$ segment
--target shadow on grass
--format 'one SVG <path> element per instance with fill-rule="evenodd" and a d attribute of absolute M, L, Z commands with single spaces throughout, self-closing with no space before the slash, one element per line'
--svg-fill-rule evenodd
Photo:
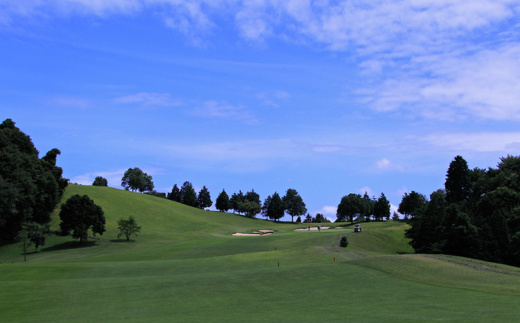
<path fill-rule="evenodd" d="M 397 254 L 403 255 L 410 254 L 415 254 L 415 252 L 411 251 L 397 251 Z"/>
<path fill-rule="evenodd" d="M 134 243 L 135 241 L 136 240 L 130 239 L 131 240 L 121 239 L 112 239 L 111 238 L 110 243 Z"/>
<path fill-rule="evenodd" d="M 43 252 L 47 252 L 61 250 L 87 248 L 96 246 L 97 242 L 98 241 L 83 241 L 85 242 L 81 243 L 78 241 L 70 241 L 63 243 L 52 246 L 51 247 L 43 248 L 39 251 Z"/>

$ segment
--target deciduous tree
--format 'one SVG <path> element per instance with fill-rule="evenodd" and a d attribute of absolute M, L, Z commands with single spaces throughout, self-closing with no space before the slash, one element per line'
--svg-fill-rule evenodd
<path fill-rule="evenodd" d="M 105 224 L 106 222 L 102 208 L 94 203 L 95 202 L 86 195 L 81 196 L 76 194 L 71 197 L 61 206 L 61 210 L 59 215 L 61 220 L 60 227 L 62 232 L 67 233 L 71 231 L 73 238 L 80 239 L 80 243 L 81 243 L 88 238 L 88 229 L 92 231 L 93 235 L 98 234 L 102 235 L 105 231 Z"/>
<path fill-rule="evenodd" d="M 137 236 L 139 232 L 140 232 L 142 227 L 138 225 L 134 217 L 130 216 L 127 220 L 122 218 L 116 223 L 118 223 L 118 227 L 119 233 L 117 237 L 119 238 L 124 235 L 128 242 L 132 235 Z"/>
<path fill-rule="evenodd" d="M 151 191 L 153 190 L 154 186 L 151 176 L 143 172 L 140 168 L 134 167 L 136 168 L 129 168 L 125 173 L 121 181 L 121 186 L 125 188 L 125 190 L 139 191 L 140 193 Z"/>
<path fill-rule="evenodd" d="M 291 216 L 291 222 L 294 222 L 294 216 L 299 216 L 304 215 L 307 211 L 306 206 L 301 197 L 295 189 L 288 189 L 285 195 L 282 200 L 284 204 L 285 211 Z"/>
<path fill-rule="evenodd" d="M 97 176 L 92 184 L 94 186 L 108 186 L 108 184 L 107 179 L 106 179 L 101 176 Z"/>

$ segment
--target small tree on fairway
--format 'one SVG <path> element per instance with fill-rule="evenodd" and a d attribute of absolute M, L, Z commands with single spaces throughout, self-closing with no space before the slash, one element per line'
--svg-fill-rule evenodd
<path fill-rule="evenodd" d="M 199 193 L 197 199 L 197 204 L 199 208 L 204 209 L 211 206 L 213 203 L 211 200 L 210 192 L 209 191 L 206 187 L 207 186 L 203 186 L 203 187 Z"/>
<path fill-rule="evenodd" d="M 126 220 L 122 218 L 116 223 L 118 223 L 118 227 L 119 233 L 117 237 L 119 238 L 124 235 L 126 238 L 128 242 L 129 240 L 131 235 L 137 236 L 141 229 L 141 225 L 139 227 L 133 216 L 130 216 L 128 220 Z"/>
<path fill-rule="evenodd" d="M 342 236 L 341 240 L 340 241 L 340 247 L 346 248 L 348 245 L 349 244 L 346 236 Z"/>
<path fill-rule="evenodd" d="M 94 181 L 92 185 L 95 186 L 108 186 L 108 184 L 107 179 L 104 178 L 100 176 L 97 176 Z"/>
<path fill-rule="evenodd" d="M 87 195 L 80 196 L 76 194 L 70 198 L 61 206 L 61 210 L 59 215 L 61 220 L 60 227 L 63 233 L 69 233 L 72 229 L 72 234 L 73 238 L 78 239 L 79 237 L 81 243 L 88 238 L 88 230 L 91 229 L 94 235 L 97 233 L 101 235 L 105 232 L 105 224 L 106 222 L 102 208 L 94 203 Z"/>
<path fill-rule="evenodd" d="M 218 211 L 223 212 L 227 212 L 230 208 L 230 204 L 229 197 L 225 191 L 224 189 L 219 195 L 216 200 L 216 207 Z"/>

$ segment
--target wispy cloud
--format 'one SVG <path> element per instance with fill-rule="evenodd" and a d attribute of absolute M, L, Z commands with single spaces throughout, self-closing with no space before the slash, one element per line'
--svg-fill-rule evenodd
<path fill-rule="evenodd" d="M 114 187 L 120 187 L 121 182 L 121 178 L 122 178 L 126 169 L 121 169 L 113 171 L 107 171 L 93 172 L 80 175 L 74 177 L 70 179 L 70 183 L 77 183 L 83 185 L 92 185 L 93 181 L 94 181 L 95 177 L 100 176 L 106 178 L 109 186 Z"/>
<path fill-rule="evenodd" d="M 361 194 L 364 194 L 366 192 L 370 197 L 373 196 L 373 192 L 371 188 L 367 186 L 361 188 L 356 190 L 358 192 Z"/>
<path fill-rule="evenodd" d="M 239 121 L 243 122 L 247 124 L 258 124 L 259 122 L 252 112 L 243 106 L 238 106 L 232 105 L 226 102 L 211 101 L 207 101 L 197 107 L 193 110 L 193 114 L 201 117 L 223 119 Z"/>
<path fill-rule="evenodd" d="M 170 94 L 166 93 L 155 93 L 142 92 L 134 94 L 120 97 L 114 99 L 115 103 L 128 104 L 138 104 L 147 107 L 170 107 L 183 105 L 183 103 L 179 100 L 172 98 Z"/>
<path fill-rule="evenodd" d="M 279 91 L 269 92 L 265 92 L 259 93 L 258 92 L 257 97 L 261 100 L 262 104 L 275 107 L 279 107 L 281 103 L 286 101 L 291 97 L 289 93 L 288 93 L 284 91 L 277 90 Z"/>
<path fill-rule="evenodd" d="M 51 102 L 63 107 L 82 108 L 86 108 L 90 106 L 91 104 L 90 100 L 82 98 L 76 97 L 56 97 L 51 100 Z"/>

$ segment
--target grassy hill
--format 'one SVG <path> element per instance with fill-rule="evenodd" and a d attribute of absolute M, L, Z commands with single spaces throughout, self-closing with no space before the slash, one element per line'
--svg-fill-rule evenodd
<path fill-rule="evenodd" d="M 52 322 L 63 321 L 86 322 L 247 322 L 343 322 L 347 321 L 366 322 L 380 321 L 389 322 L 445 321 L 462 322 L 516 321 L 520 313 L 520 270 L 513 267 L 442 255 L 414 255 L 404 236 L 405 223 L 395 221 L 365 223 L 362 233 L 354 234 L 351 226 L 321 231 L 293 231 L 306 225 L 275 223 L 259 219 L 249 219 L 232 214 L 204 211 L 156 197 L 108 188 L 70 185 L 62 201 L 75 194 L 86 194 L 105 210 L 107 233 L 82 245 L 68 237 L 51 237 L 40 252 L 29 254 L 25 264 L 18 245 L 0 247 L 0 322 Z M 129 242 L 117 239 L 116 220 L 133 215 L 143 228 L 140 236 Z M 248 233 L 261 229 L 276 230 L 273 235 L 253 237 L 231 236 L 236 232 Z M 341 235 L 348 235 L 349 247 L 341 252 L 336 249 Z M 57 228 L 59 221 L 57 209 L 51 224 Z"/>

